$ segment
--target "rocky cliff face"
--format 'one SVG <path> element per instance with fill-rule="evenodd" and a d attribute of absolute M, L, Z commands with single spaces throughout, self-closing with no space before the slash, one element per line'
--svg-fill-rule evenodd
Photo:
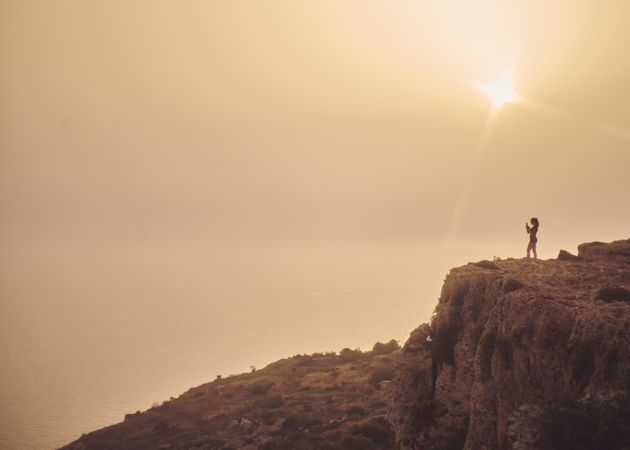
<path fill-rule="evenodd" d="M 580 245 L 577 257 L 564 252 L 557 260 L 533 261 L 512 259 L 474 263 L 452 270 L 445 281 L 432 323 L 422 325 L 411 334 L 398 361 L 393 386 L 393 403 L 389 414 L 401 449 L 629 449 L 630 443 L 630 240 Z"/>

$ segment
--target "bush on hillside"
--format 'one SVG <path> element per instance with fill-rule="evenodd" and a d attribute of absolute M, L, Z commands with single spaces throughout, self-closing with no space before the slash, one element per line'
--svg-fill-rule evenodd
<path fill-rule="evenodd" d="M 278 408 L 284 405 L 284 399 L 280 396 L 273 396 L 254 401 L 253 407 L 264 408 Z"/>
<path fill-rule="evenodd" d="M 620 287 L 606 287 L 602 288 L 598 291 L 596 299 L 606 301 L 604 302 L 623 301 L 630 301 L 630 290 Z"/>
<path fill-rule="evenodd" d="M 268 380 L 258 380 L 250 386 L 249 390 L 251 394 L 258 395 L 262 395 L 266 394 L 269 390 L 274 384 L 274 383 Z"/>
<path fill-rule="evenodd" d="M 376 445 L 382 448 L 394 448 L 395 442 L 395 434 L 390 424 L 383 418 L 378 418 L 356 426 L 351 429 L 351 434 L 359 436 L 363 436 L 369 439 Z"/>
<path fill-rule="evenodd" d="M 344 438 L 341 443 L 344 450 L 377 450 L 377 446 L 368 438 L 362 435 L 357 435 L 355 436 L 349 436 Z"/>
<path fill-rule="evenodd" d="M 366 415 L 367 413 L 365 409 L 363 407 L 355 405 L 346 410 L 346 415 L 351 418 L 362 417 Z"/>
<path fill-rule="evenodd" d="M 170 428 L 170 424 L 165 420 L 163 419 L 155 423 L 153 427 L 155 431 L 157 431 L 161 432 L 166 430 Z"/>
<path fill-rule="evenodd" d="M 360 349 L 357 349 L 353 350 L 349 348 L 344 348 L 339 352 L 339 356 L 343 362 L 352 362 L 356 361 L 361 358 L 362 354 L 363 355 Z"/>
<path fill-rule="evenodd" d="M 393 339 L 386 343 L 376 342 L 373 347 L 372 351 L 374 355 L 379 355 L 391 353 L 399 349 L 401 347 L 396 340 Z"/>
<path fill-rule="evenodd" d="M 285 418 L 282 424 L 282 430 L 286 432 L 287 431 L 293 431 L 304 428 L 315 427 L 319 426 L 322 424 L 321 420 L 311 417 L 308 415 L 296 415 L 292 414 Z"/>
<path fill-rule="evenodd" d="M 383 367 L 374 370 L 370 376 L 369 379 L 370 384 L 377 389 L 382 381 L 391 381 L 394 376 L 394 372 L 393 368 L 387 367 Z"/>
<path fill-rule="evenodd" d="M 278 436 L 271 439 L 260 446 L 260 450 L 293 450 L 295 446 L 295 443 L 285 437 Z"/>

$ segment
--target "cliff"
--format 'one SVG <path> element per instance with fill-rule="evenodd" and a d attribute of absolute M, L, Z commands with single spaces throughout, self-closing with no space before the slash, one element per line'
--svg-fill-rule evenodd
<path fill-rule="evenodd" d="M 556 260 L 510 259 L 472 263 L 452 270 L 447 276 L 432 322 L 415 329 L 401 351 L 395 342 L 375 345 L 372 352 L 345 349 L 339 353 L 300 355 L 271 364 L 264 369 L 207 383 L 144 411 L 127 414 L 123 422 L 89 433 L 63 448 L 71 450 L 128 449 L 190 450 L 384 450 L 396 448 L 403 450 L 532 450 L 630 450 L 630 239 L 606 244 L 598 242 L 580 245 L 576 256 L 562 250 Z"/>
<path fill-rule="evenodd" d="M 418 327 L 407 341 L 397 362 L 389 418 L 395 428 L 398 444 L 402 450 L 431 449 L 607 449 L 630 449 L 630 240 L 580 245 L 577 257 L 563 251 L 556 260 L 540 261 L 513 259 L 480 262 L 453 269 L 446 278 L 432 322 Z"/>

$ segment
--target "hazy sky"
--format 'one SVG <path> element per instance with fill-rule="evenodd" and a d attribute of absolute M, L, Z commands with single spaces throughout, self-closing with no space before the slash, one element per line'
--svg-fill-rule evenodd
<path fill-rule="evenodd" d="M 28 404 L 13 392 L 56 392 L 73 401 L 78 383 L 85 383 L 85 394 L 72 408 L 55 398 L 40 422 L 56 414 L 68 423 L 55 443 L 114 419 L 78 424 L 53 408 L 76 409 L 76 418 L 89 416 L 93 383 L 129 402 L 129 409 L 145 409 L 152 395 L 164 395 L 228 372 L 294 353 L 370 345 L 376 338 L 402 338 L 431 313 L 446 269 L 474 259 L 523 255 L 527 242 L 523 222 L 534 215 L 540 217 L 539 254 L 545 259 L 585 241 L 630 238 L 630 4 L 627 0 L 419 1 L 52 1 L 0 0 L 0 356 L 5 363 L 0 396 L 8 422 L 19 416 L 7 406 Z M 491 104 L 475 85 L 494 81 L 509 69 L 520 100 L 503 106 L 479 148 Z M 4 442 L 25 442 L 25 430 L 43 408 L 35 401 L 21 424 L 15 421 Z M 29 379 L 31 373 L 49 373 L 54 367 L 67 382 Z M 131 400 L 135 391 L 154 382 L 162 389 Z M 171 374 L 157 379 L 143 378 L 135 364 L 146 364 L 147 373 Z M 160 342 L 162 354 L 141 352 L 147 342 Z M 182 349 L 199 348 L 199 353 L 184 359 Z M 168 370 L 150 365 L 157 362 L 174 364 Z M 117 376 L 105 371 L 112 367 L 125 367 Z M 109 410 L 118 421 L 125 411 Z M 53 431 L 41 428 L 41 440 Z"/>
<path fill-rule="evenodd" d="M 489 104 L 470 82 L 494 80 L 505 68 L 513 68 L 515 87 L 521 95 L 547 105 L 543 110 L 516 104 L 505 107 L 473 184 L 463 228 L 456 238 L 483 239 L 513 236 L 513 227 L 532 215 L 539 215 L 544 229 L 574 236 L 627 232 L 630 208 L 624 208 L 629 190 L 630 132 L 603 131 L 602 125 L 630 131 L 629 2 L 504 2 L 500 1 L 382 2 L 177 2 L 31 2 L 22 0 L 1 2 L 2 239 L 92 240 L 235 239 L 441 239 L 455 201 L 475 157 L 475 148 Z"/>
<path fill-rule="evenodd" d="M 74 1 L 40 2 L 4 0 L 0 5 L 1 61 L 2 239 L 92 240 L 235 239 L 442 239 L 453 205 L 469 172 L 489 103 L 470 83 L 492 80 L 507 68 L 513 68 L 515 88 L 523 95 L 547 106 L 541 110 L 517 103 L 504 107 L 473 185 L 460 239 L 483 239 L 513 236 L 513 227 L 532 215 L 539 215 L 548 239 L 553 232 L 574 237 L 627 232 L 630 209 L 622 207 L 628 196 L 629 133 L 630 113 L 629 2 L 554 1 L 400 2 L 298 2 L 292 1 L 238 2 Z"/>

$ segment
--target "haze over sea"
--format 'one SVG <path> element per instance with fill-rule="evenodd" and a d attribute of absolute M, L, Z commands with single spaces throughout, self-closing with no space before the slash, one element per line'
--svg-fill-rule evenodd
<path fill-rule="evenodd" d="M 294 354 L 354 347 L 368 348 L 378 339 L 403 338 L 420 317 L 426 317 L 439 287 L 438 267 L 418 266 L 420 248 L 391 244 L 371 247 L 324 243 L 270 244 L 179 243 L 158 248 L 137 246 L 106 248 L 88 244 L 64 250 L 45 245 L 29 248 L 23 260 L 15 253 L 12 266 L 3 268 L 3 294 L 12 300 L 4 305 L 2 336 L 0 394 L 2 431 L 0 437 L 0 449 L 37 449 L 58 447 L 86 432 L 120 421 L 125 413 L 143 409 L 216 377 L 249 370 L 250 364 L 257 367 Z M 431 302 L 418 301 L 421 293 L 430 294 Z"/>

